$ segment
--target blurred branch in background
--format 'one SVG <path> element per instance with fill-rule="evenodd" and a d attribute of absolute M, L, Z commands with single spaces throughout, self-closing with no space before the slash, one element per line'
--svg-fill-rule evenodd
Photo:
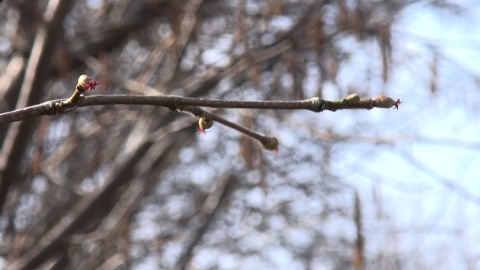
<path fill-rule="evenodd" d="M 43 88 L 50 71 L 50 62 L 53 55 L 59 32 L 55 29 L 62 29 L 61 24 L 71 5 L 71 1 L 60 1 L 50 0 L 43 15 L 43 22 L 36 33 L 29 59 L 26 66 L 25 73 L 18 99 L 16 103 L 16 108 L 22 108 L 28 105 L 38 103 L 42 95 L 42 91 L 38 90 Z M 17 170 L 23 153 L 27 147 L 28 139 L 33 133 L 37 125 L 35 122 L 24 122 L 11 125 L 8 130 L 5 136 L 0 154 L 0 210 L 4 206 L 7 194 L 12 180 L 18 177 Z"/>

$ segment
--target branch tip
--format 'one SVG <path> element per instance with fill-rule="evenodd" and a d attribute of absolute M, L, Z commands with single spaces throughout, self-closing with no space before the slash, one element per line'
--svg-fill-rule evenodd
<path fill-rule="evenodd" d="M 275 137 L 265 137 L 265 141 L 262 142 L 263 147 L 268 150 L 275 151 L 273 152 L 278 152 L 279 150 L 278 151 L 279 142 L 277 138 Z"/>
<path fill-rule="evenodd" d="M 403 102 L 399 99 L 397 99 L 394 104 L 394 106 L 398 111 L 399 107 L 399 105 Z"/>
<path fill-rule="evenodd" d="M 392 98 L 384 95 L 379 95 L 373 100 L 375 107 L 384 108 L 389 108 L 393 107 L 396 103 Z"/>

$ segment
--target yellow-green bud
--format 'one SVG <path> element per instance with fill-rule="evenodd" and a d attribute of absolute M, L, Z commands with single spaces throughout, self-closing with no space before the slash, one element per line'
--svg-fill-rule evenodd
<path fill-rule="evenodd" d="M 209 119 L 203 118 L 205 117 L 200 117 L 198 123 L 200 128 L 204 130 L 211 128 L 213 125 L 213 121 Z"/>
<path fill-rule="evenodd" d="M 197 130 L 198 134 L 206 134 L 206 130 L 212 127 L 213 125 L 213 120 L 204 118 L 205 117 L 200 117 L 198 121 L 199 129 Z"/>
<path fill-rule="evenodd" d="M 279 143 L 278 139 L 275 137 L 267 137 L 267 140 L 263 145 L 265 149 L 274 151 L 278 151 L 278 147 Z"/>

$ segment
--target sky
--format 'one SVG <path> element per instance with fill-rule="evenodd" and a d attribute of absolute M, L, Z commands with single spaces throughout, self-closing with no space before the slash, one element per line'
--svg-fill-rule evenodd
<path fill-rule="evenodd" d="M 434 46 L 443 56 L 439 61 L 440 94 L 435 97 L 429 96 L 425 88 L 430 77 L 429 70 L 421 66 L 401 66 L 389 87 L 389 91 L 403 100 L 400 110 L 383 114 L 383 118 L 389 118 L 394 125 L 388 135 L 398 139 L 394 147 L 386 146 L 384 151 L 367 167 L 380 175 L 390 175 L 392 180 L 406 189 L 404 190 L 384 184 L 380 186 L 384 202 L 395 212 L 389 216 L 396 228 L 392 228 L 387 234 L 397 234 L 407 249 L 416 250 L 439 269 L 466 269 L 468 265 L 474 269 L 480 269 L 480 247 L 471 239 L 480 239 L 480 187 L 479 183 L 480 167 L 479 142 L 480 126 L 474 105 L 479 104 L 478 87 L 468 75 L 480 73 L 479 55 L 480 29 L 474 25 L 480 25 L 480 3 L 470 5 L 467 11 L 468 16 L 455 17 L 445 12 L 425 12 L 424 6 L 414 5 L 405 11 L 396 28 L 402 40 L 396 43 L 402 54 L 424 59 L 429 56 L 425 49 Z M 362 185 L 355 185 L 367 195 L 373 187 L 364 186 L 365 181 L 361 181 Z M 367 220 L 369 215 L 373 219 L 374 209 L 368 210 L 370 204 L 365 204 Z M 415 134 L 424 138 L 399 140 Z M 444 143 L 435 143 L 436 139 L 442 139 Z M 460 141 L 471 145 L 458 145 Z M 372 224 L 380 229 L 382 224 Z M 359 173 L 357 181 L 362 178 L 362 173 Z M 467 258 L 474 259 L 466 263 Z"/>

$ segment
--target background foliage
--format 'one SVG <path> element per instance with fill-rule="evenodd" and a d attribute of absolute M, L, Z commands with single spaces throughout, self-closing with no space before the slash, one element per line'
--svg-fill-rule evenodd
<path fill-rule="evenodd" d="M 399 110 L 344 111 L 323 113 L 252 110 L 216 110 L 219 115 L 270 136 L 278 136 L 281 142 L 278 154 L 263 150 L 261 145 L 217 124 L 203 136 L 196 135 L 197 119 L 160 107 L 123 105 L 80 108 L 68 114 L 14 123 L 0 128 L 0 207 L 1 265 L 14 269 L 48 268 L 91 269 L 427 269 L 478 268 L 480 251 L 469 239 L 478 233 L 478 185 L 473 185 L 479 145 L 471 134 L 479 127 L 473 122 L 465 126 L 478 105 L 478 68 L 465 66 L 452 56 L 449 36 L 435 37 L 439 24 L 447 34 L 456 30 L 441 23 L 442 19 L 465 29 L 474 14 L 470 6 L 435 0 L 322 0 L 214 1 L 210 0 L 34 1 L 4 1 L 0 6 L 2 22 L 0 41 L 0 108 L 2 112 L 72 95 L 79 74 L 88 74 L 100 80 L 96 90 L 103 94 L 165 94 L 232 99 L 292 100 L 318 96 L 336 100 L 354 92 L 369 98 L 383 93 L 406 100 Z M 409 32 L 416 28 L 424 32 L 424 36 Z M 425 13 L 434 23 L 422 20 Z"/>

